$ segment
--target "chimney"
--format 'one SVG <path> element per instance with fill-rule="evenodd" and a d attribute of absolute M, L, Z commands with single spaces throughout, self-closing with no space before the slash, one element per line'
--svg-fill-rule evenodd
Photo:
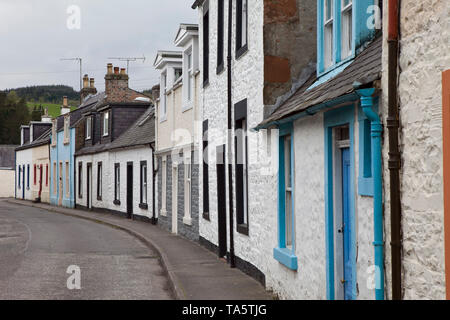
<path fill-rule="evenodd" d="M 47 107 L 43 110 L 45 110 L 43 115 L 41 117 L 41 122 L 50 123 L 51 123 L 52 118 L 48 115 L 48 109 Z"/>
<path fill-rule="evenodd" d="M 115 102 L 121 102 L 129 100 L 129 96 L 130 92 L 128 89 L 128 84 L 129 78 L 124 69 L 120 70 L 120 67 L 113 67 L 112 64 L 108 64 L 107 69 L 107 73 L 105 76 L 105 93 L 107 97 L 108 101 Z M 110 72 L 113 68 L 114 72 Z"/>
<path fill-rule="evenodd" d="M 111 74 L 113 73 L 112 69 L 113 71 L 113 67 L 112 63 L 108 63 L 107 66 L 107 74 Z"/>
<path fill-rule="evenodd" d="M 91 95 L 95 95 L 97 92 L 97 91 L 94 85 L 94 78 L 90 78 L 90 80 L 87 74 L 85 74 L 83 80 L 83 87 L 81 91 L 81 102 L 83 103 L 87 96 Z"/>
<path fill-rule="evenodd" d="M 63 105 L 61 107 L 61 115 L 62 115 L 66 114 L 70 112 L 70 109 L 68 105 L 68 100 L 67 96 L 64 96 L 63 99 Z"/>
<path fill-rule="evenodd" d="M 160 85 L 158 84 L 154 86 L 153 86 L 151 90 L 152 90 L 152 99 L 155 104 L 156 100 L 160 98 Z"/>

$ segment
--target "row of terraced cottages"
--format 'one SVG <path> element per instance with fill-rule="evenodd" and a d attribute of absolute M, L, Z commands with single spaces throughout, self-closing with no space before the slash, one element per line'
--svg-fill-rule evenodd
<path fill-rule="evenodd" d="M 34 123 L 22 128 L 22 145 L 16 152 L 16 197 L 32 200 L 39 199 L 57 205 L 109 212 L 152 222 L 175 234 L 196 241 L 259 281 L 269 290 L 286 299 L 443 299 L 450 291 L 445 268 L 445 230 L 450 227 L 449 213 L 444 210 L 444 192 L 446 165 L 442 144 L 448 142 L 443 131 L 449 130 L 448 107 L 450 55 L 448 49 L 448 7 L 445 0 L 435 0 L 427 7 L 419 3 L 373 0 L 295 0 L 273 1 L 247 0 L 196 0 L 191 7 L 198 12 L 198 23 L 180 25 L 174 41 L 178 51 L 158 50 L 153 65 L 160 74 L 160 83 L 152 88 L 152 97 L 147 97 L 128 88 L 128 77 L 123 70 L 108 65 L 104 92 L 97 93 L 92 81 L 85 77 L 81 105 L 74 111 L 65 113 L 51 122 Z M 47 147 L 49 156 L 46 160 L 33 151 L 36 144 Z"/>

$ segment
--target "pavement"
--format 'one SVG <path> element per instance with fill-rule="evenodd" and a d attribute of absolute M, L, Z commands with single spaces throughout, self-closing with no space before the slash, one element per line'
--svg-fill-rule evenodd
<path fill-rule="evenodd" d="M 99 300 L 166 300 L 175 298 L 167 275 L 163 267 L 158 253 L 145 245 L 135 237 L 119 230 L 113 230 L 108 226 L 64 215 L 55 214 L 44 209 L 18 205 L 0 200 L 0 300 L 30 299 L 47 300 Z"/>
<path fill-rule="evenodd" d="M 171 287 L 176 299 L 201 300 L 269 300 L 274 298 L 271 293 L 266 291 L 260 283 L 237 269 L 231 269 L 226 263 L 211 252 L 197 243 L 177 236 L 149 223 L 131 220 L 115 215 L 83 210 L 58 207 L 40 203 L 14 199 L 7 199 L 8 203 L 36 208 L 50 212 L 87 220 L 123 231 L 133 236 L 159 255 L 161 263 L 168 277 Z"/>

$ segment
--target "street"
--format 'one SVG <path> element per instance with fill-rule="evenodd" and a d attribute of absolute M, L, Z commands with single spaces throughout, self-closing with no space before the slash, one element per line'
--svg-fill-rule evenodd
<path fill-rule="evenodd" d="M 60 300 L 81 299 L 173 299 L 168 280 L 156 253 L 127 233 L 97 223 L 59 214 L 36 208 L 17 205 L 0 200 L 0 299 L 56 299 Z M 67 289 L 73 285 L 74 271 L 79 266 L 79 278 L 81 289 Z"/>

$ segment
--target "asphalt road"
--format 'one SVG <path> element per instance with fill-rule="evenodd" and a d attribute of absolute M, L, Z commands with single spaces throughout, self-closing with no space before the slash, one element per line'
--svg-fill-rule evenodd
<path fill-rule="evenodd" d="M 164 273 L 157 254 L 133 237 L 122 231 L 96 223 L 35 208 L 17 205 L 0 200 L 0 299 L 54 299 L 61 300 L 84 299 L 142 299 L 146 300 L 173 299 L 168 280 Z M 70 287 L 76 287 L 79 279 L 80 289 L 68 289 L 68 282 Z"/>

